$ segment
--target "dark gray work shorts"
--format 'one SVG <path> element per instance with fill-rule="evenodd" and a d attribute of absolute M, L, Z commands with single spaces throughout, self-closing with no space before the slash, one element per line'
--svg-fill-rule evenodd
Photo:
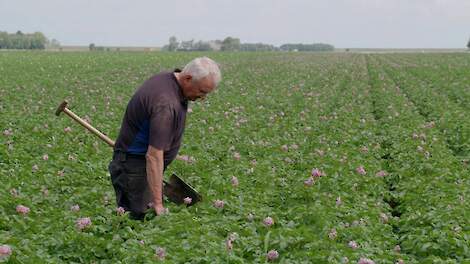
<path fill-rule="evenodd" d="M 145 156 L 135 155 L 131 155 L 124 152 L 114 151 L 113 158 L 108 167 L 110 173 L 112 185 L 113 185 L 116 195 L 116 201 L 118 206 L 123 208 L 130 213 L 130 218 L 143 220 L 146 211 L 151 207 L 149 205 L 153 199 L 148 185 L 146 171 L 146 161 Z"/>

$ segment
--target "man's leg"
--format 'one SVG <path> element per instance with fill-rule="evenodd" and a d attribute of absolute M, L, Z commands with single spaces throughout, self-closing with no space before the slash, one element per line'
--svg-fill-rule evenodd
<path fill-rule="evenodd" d="M 116 203 L 118 207 L 123 207 L 126 211 L 130 210 L 130 204 L 126 189 L 127 190 L 128 182 L 122 162 L 117 158 L 115 156 L 108 166 L 109 173 L 110 171 L 111 181 L 115 191 L 116 197 Z"/>
<path fill-rule="evenodd" d="M 127 158 L 125 165 L 125 169 L 127 177 L 128 182 L 127 189 L 127 193 L 129 201 L 129 209 L 131 218 L 136 219 L 144 219 L 145 213 L 149 208 L 149 204 L 152 200 L 152 196 L 148 185 L 146 171 L 146 160 L 137 158 Z"/>

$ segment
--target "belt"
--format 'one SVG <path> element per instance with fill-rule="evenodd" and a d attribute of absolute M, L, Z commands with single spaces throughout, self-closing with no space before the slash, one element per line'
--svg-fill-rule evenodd
<path fill-rule="evenodd" d="M 113 159 L 115 159 L 117 158 L 122 162 L 126 161 L 128 159 L 138 159 L 145 160 L 145 154 L 134 154 L 119 150 L 115 150 L 113 154 Z"/>

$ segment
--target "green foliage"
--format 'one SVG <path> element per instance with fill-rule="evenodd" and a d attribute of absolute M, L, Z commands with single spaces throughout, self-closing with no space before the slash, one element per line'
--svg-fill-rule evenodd
<path fill-rule="evenodd" d="M 236 51 L 240 50 L 240 44 L 241 46 L 240 40 L 239 38 L 227 37 L 222 41 L 221 51 Z"/>
<path fill-rule="evenodd" d="M 179 43 L 180 42 L 178 42 L 176 37 L 172 36 L 173 37 L 170 37 L 169 41 L 168 50 L 171 51 L 176 51 L 178 49 Z"/>
<path fill-rule="evenodd" d="M 164 51 L 212 51 L 213 49 L 210 42 L 201 41 L 201 40 L 196 42 L 193 40 L 185 41 L 181 41 L 181 43 L 177 41 L 176 37 L 172 36 L 171 38 L 170 36 L 169 44 L 164 46 L 162 49 Z"/>
<path fill-rule="evenodd" d="M 241 43 L 240 46 L 240 50 L 243 51 L 275 51 L 279 49 L 274 46 L 269 44 L 259 43 Z"/>
<path fill-rule="evenodd" d="M 334 46 L 329 44 L 317 43 L 313 43 L 315 44 L 284 44 L 280 46 L 280 49 L 284 51 L 334 51 Z"/>
<path fill-rule="evenodd" d="M 0 52 L 0 128 L 0 245 L 9 245 L 13 250 L 6 263 L 151 263 L 156 261 L 155 248 L 165 247 L 167 263 L 266 263 L 266 252 L 273 249 L 280 253 L 276 263 L 345 263 L 357 263 L 360 258 L 370 258 L 376 263 L 394 263 L 401 258 L 406 263 L 466 263 L 470 261 L 468 218 L 469 168 L 463 160 L 468 159 L 468 110 L 469 60 L 465 54 L 417 54 L 369 55 L 350 53 L 283 53 L 265 52 L 237 53 L 225 52 L 209 54 L 222 66 L 223 78 L 220 87 L 203 102 L 192 102 L 180 155 L 190 155 L 193 161 L 174 160 L 166 174 L 177 173 L 203 194 L 204 201 L 190 208 L 165 202 L 171 213 L 160 218 L 149 212 L 145 221 L 132 221 L 117 214 L 114 193 L 107 171 L 112 152 L 110 148 L 67 117 L 54 115 L 56 107 L 64 98 L 69 100 L 71 109 L 111 137 L 116 138 L 127 103 L 136 88 L 154 73 L 179 66 L 204 53 L 185 52 L 173 53 L 120 52 L 88 53 Z M 311 186 L 304 185 L 314 167 L 325 173 Z M 81 231 L 76 226 L 77 218 L 90 217 L 93 225 Z M 20 204 L 30 207 L 30 213 L 23 216 L 14 210 Z M 215 208 L 212 202 L 217 199 L 226 201 L 223 209 Z M 234 233 L 233 250 L 227 250 L 226 241 Z M 269 216 L 275 220 L 269 228 L 262 221 Z M 231 186 L 232 175 L 239 179 L 238 187 Z M 366 175 L 357 174 L 358 166 L 365 167 Z M 70 206 L 80 205 L 80 211 L 71 211 Z M 357 250 L 348 246 L 351 241 L 357 242 Z M 379 171 L 388 171 L 386 176 L 376 176 Z"/>
<path fill-rule="evenodd" d="M 327 44 L 323 44 L 319 43 L 315 44 L 284 44 L 279 48 L 271 44 L 257 43 L 241 43 L 240 38 L 226 37 L 223 41 L 219 40 L 209 41 L 197 41 L 191 40 L 178 42 L 175 36 L 169 38 L 169 44 L 164 46 L 161 50 L 166 51 L 235 51 L 251 51 L 249 52 L 265 51 L 334 51 L 334 46 Z"/>
<path fill-rule="evenodd" d="M 29 34 L 25 34 L 19 30 L 14 34 L 10 34 L 7 32 L 0 32 L 0 49 L 45 49 L 47 42 L 48 44 L 48 40 L 42 32 L 37 32 Z"/>
<path fill-rule="evenodd" d="M 106 48 L 102 46 L 97 46 L 93 43 L 90 43 L 89 46 L 89 51 L 111 51 L 111 49 L 110 48 Z"/>

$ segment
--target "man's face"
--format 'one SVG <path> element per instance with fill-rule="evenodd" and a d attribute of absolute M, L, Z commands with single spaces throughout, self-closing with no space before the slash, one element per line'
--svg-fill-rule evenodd
<path fill-rule="evenodd" d="M 183 78 L 182 86 L 183 90 L 183 95 L 189 100 L 194 101 L 198 99 L 200 99 L 204 100 L 207 95 L 215 89 L 215 85 L 211 77 L 206 77 L 197 81 L 193 81 L 192 77 L 189 75 L 184 75 Z"/>

